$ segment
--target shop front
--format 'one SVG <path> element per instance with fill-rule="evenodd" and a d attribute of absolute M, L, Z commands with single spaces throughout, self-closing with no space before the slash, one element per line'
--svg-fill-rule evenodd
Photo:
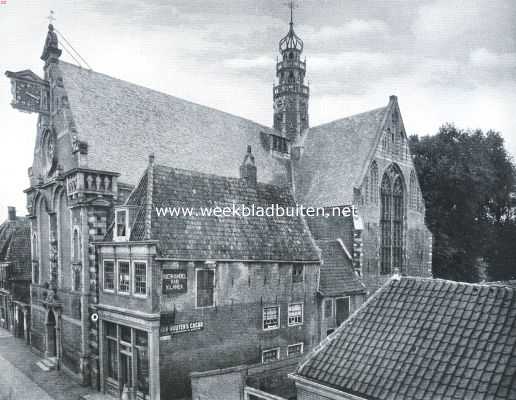
<path fill-rule="evenodd" d="M 126 316 L 116 316 L 111 313 L 101 312 L 99 331 L 102 339 L 100 344 L 101 370 L 101 388 L 103 392 L 120 399 L 125 393 L 128 400 L 159 400 L 159 321 L 152 323 L 148 321 L 136 321 Z"/>

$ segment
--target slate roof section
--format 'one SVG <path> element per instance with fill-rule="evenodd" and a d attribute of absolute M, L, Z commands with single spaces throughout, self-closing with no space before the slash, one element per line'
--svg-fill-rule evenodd
<path fill-rule="evenodd" d="M 88 144 L 87 167 L 92 169 L 121 172 L 120 182 L 135 185 L 147 164 L 148 155 L 154 153 L 158 159 L 184 169 L 235 177 L 238 171 L 234 166 L 239 164 L 247 145 L 251 145 L 257 160 L 260 181 L 278 184 L 287 183 L 288 161 L 272 155 L 269 148 L 268 134 L 282 135 L 278 132 L 249 120 L 191 102 L 61 61 L 59 65 L 78 139 Z"/>
<path fill-rule="evenodd" d="M 296 197 L 302 205 L 319 207 L 349 205 L 353 204 L 354 187 L 360 186 L 360 181 L 365 165 L 375 148 L 381 134 L 385 119 L 394 105 L 393 101 L 390 101 L 388 106 L 376 109 L 318 126 L 310 128 L 300 143 L 304 148 L 301 159 L 294 162 Z"/>
<path fill-rule="evenodd" d="M 151 240 L 159 240 L 159 252 L 162 257 L 189 260 L 204 260 L 289 261 L 300 261 L 319 262 L 319 255 L 305 221 L 300 217 L 238 217 L 174 216 L 158 217 L 154 207 L 190 207 L 197 211 L 202 207 L 232 207 L 232 204 L 265 207 L 275 204 L 295 207 L 295 203 L 289 188 L 260 183 L 256 187 L 248 186 L 243 179 L 226 177 L 184 170 L 161 165 L 153 165 L 153 202 L 151 226 Z M 131 231 L 131 241 L 144 240 L 146 189 L 149 174 L 147 169 L 140 183 L 129 197 L 125 204 L 138 207 L 136 220 Z M 106 240 L 111 240 L 112 231 L 109 231 Z"/>
<path fill-rule="evenodd" d="M 336 240 L 319 240 L 315 242 L 321 250 L 321 255 L 323 262 L 320 269 L 319 291 L 324 296 L 334 296 L 366 292 L 365 286 L 360 281 L 353 269 L 352 261 L 348 258 L 340 242 Z"/>
<path fill-rule="evenodd" d="M 15 267 L 15 277 L 18 279 L 31 279 L 31 272 L 32 268 L 31 261 L 31 252 L 30 225 L 28 219 L 24 217 L 17 217 L 15 221 L 6 221 L 0 225 L 0 262 L 5 262 L 14 263 Z"/>
<path fill-rule="evenodd" d="M 392 280 L 370 298 L 357 312 L 307 356 L 296 372 L 300 376 L 332 388 L 367 399 L 427 400 L 434 399 L 516 399 L 516 289 L 503 286 L 478 285 L 431 279 L 403 277 L 399 280 Z"/>

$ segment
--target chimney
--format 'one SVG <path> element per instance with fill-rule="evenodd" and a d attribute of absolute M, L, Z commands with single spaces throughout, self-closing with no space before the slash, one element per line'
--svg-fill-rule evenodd
<path fill-rule="evenodd" d="M 252 153 L 250 144 L 247 148 L 247 153 L 244 158 L 242 165 L 240 167 L 240 178 L 246 181 L 248 186 L 255 187 L 257 183 L 257 168 L 256 168 L 254 155 Z"/>
<path fill-rule="evenodd" d="M 11 206 L 9 206 L 8 209 L 8 221 L 10 221 L 11 222 L 16 220 L 16 208 Z"/>

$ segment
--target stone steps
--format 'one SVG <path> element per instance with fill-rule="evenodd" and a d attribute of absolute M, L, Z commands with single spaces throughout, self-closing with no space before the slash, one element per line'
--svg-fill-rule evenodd
<path fill-rule="evenodd" d="M 57 358 L 55 357 L 47 357 L 37 362 L 36 365 L 41 369 L 46 372 L 56 369 L 57 365 Z"/>

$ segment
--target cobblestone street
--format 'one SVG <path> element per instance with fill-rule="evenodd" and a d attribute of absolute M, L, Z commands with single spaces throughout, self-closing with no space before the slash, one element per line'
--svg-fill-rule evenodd
<path fill-rule="evenodd" d="M 7 331 L 0 328 L 0 400 L 79 400 L 81 396 L 93 393 L 91 389 L 83 387 L 76 383 L 61 371 L 50 371 L 46 372 L 40 369 L 36 364 L 40 359 L 38 356 L 31 352 L 30 347 L 24 343 L 22 339 L 15 338 Z"/>

